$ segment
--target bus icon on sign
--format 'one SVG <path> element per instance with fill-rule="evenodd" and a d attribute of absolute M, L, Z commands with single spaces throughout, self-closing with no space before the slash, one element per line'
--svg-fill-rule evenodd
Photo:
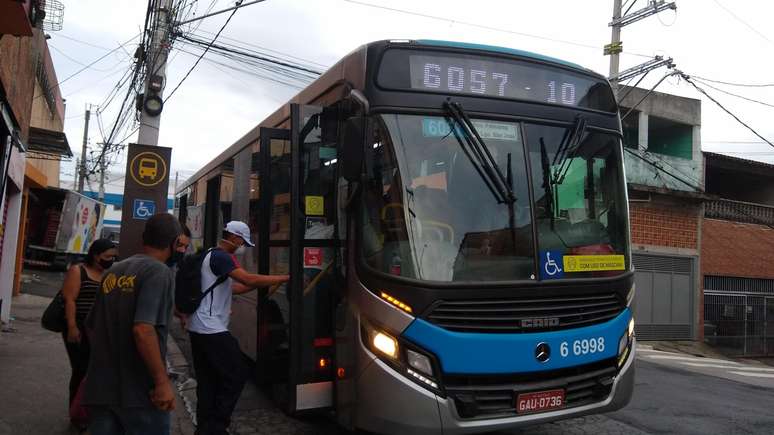
<path fill-rule="evenodd" d="M 152 180 L 157 177 L 158 169 L 158 161 L 154 159 L 150 158 L 142 158 L 139 162 L 139 168 L 138 172 L 141 179 L 149 178 Z"/>

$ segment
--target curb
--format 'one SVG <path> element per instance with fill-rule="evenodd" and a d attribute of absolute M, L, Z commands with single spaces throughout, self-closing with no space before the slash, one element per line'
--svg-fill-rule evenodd
<path fill-rule="evenodd" d="M 191 372 L 187 361 L 181 350 L 173 337 L 168 336 L 167 343 L 167 370 L 170 378 L 176 387 L 176 395 L 178 404 L 182 404 L 182 407 L 178 406 L 174 410 L 172 415 L 173 423 L 172 433 L 175 435 L 193 435 L 196 428 L 195 424 L 196 420 L 196 380 L 190 376 Z"/>

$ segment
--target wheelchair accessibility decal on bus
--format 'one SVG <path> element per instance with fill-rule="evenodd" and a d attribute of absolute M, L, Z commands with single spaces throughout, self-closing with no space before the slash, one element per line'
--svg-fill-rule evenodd
<path fill-rule="evenodd" d="M 541 279 L 545 280 L 548 279 L 559 279 L 564 277 L 563 256 L 562 251 L 556 250 L 552 250 L 548 251 L 541 251 L 540 256 L 540 271 Z"/>

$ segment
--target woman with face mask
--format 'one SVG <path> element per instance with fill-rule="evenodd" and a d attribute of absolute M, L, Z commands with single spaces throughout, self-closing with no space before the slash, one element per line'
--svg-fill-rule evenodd
<path fill-rule="evenodd" d="M 72 372 L 69 385 L 69 397 L 72 401 L 86 372 L 89 360 L 89 345 L 87 336 L 84 326 L 84 320 L 94 304 L 102 276 L 106 270 L 110 268 L 118 255 L 117 249 L 112 241 L 105 239 L 98 239 L 92 243 L 83 263 L 72 265 L 66 273 L 62 289 L 62 293 L 65 304 L 65 315 L 67 327 L 63 333 L 63 337 Z"/>

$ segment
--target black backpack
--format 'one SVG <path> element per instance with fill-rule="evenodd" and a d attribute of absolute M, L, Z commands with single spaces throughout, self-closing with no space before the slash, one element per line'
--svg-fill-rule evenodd
<path fill-rule="evenodd" d="M 228 278 L 227 274 L 218 276 L 214 283 L 204 291 L 202 291 L 201 272 L 202 265 L 204 260 L 208 254 L 218 248 L 214 248 L 193 254 L 186 255 L 178 264 L 178 268 L 175 279 L 175 305 L 178 312 L 185 314 L 191 314 L 195 312 L 200 305 L 202 300 L 213 291 L 215 287 L 222 283 Z"/>

